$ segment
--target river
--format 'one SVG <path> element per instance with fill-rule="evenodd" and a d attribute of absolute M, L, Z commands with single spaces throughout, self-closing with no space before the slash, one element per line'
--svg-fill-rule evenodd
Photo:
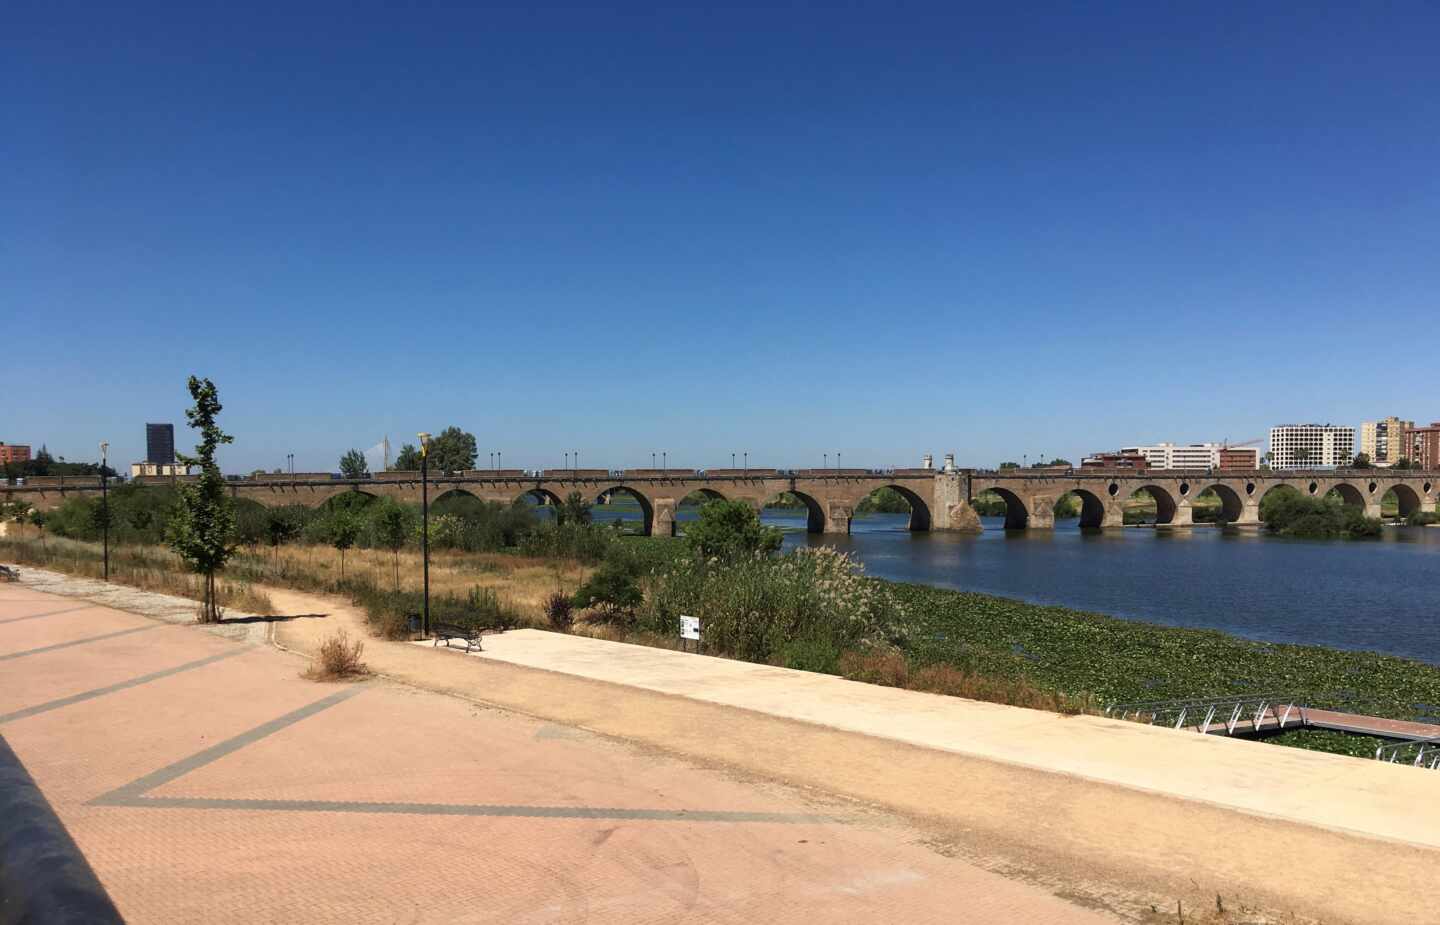
<path fill-rule="evenodd" d="M 983 518 L 985 532 L 979 536 L 908 532 L 908 515 L 873 514 L 854 518 L 850 537 L 805 534 L 805 514 L 767 509 L 761 519 L 786 531 L 786 548 L 824 543 L 852 553 L 873 577 L 972 591 L 1177 626 L 1215 629 L 1260 640 L 1378 651 L 1440 664 L 1440 528 L 1385 527 L 1382 539 L 1317 541 L 1280 538 L 1253 531 L 1222 531 L 1212 527 L 1171 530 L 1132 528 L 1081 532 L 1075 520 L 1059 521 L 1053 531 L 1004 531 L 1002 518 Z M 682 508 L 681 521 L 695 516 Z"/>

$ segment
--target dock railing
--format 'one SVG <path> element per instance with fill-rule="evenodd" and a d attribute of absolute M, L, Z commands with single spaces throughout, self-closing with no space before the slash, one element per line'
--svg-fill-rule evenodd
<path fill-rule="evenodd" d="M 1435 770 L 1440 769 L 1440 737 L 1416 740 L 1383 744 L 1376 749 L 1375 759 L 1391 763 L 1400 763 Z"/>
<path fill-rule="evenodd" d="M 1245 734 L 1306 724 L 1307 696 L 1291 693 L 1240 695 L 1112 704 L 1106 708 L 1104 715 L 1154 725 L 1168 726 L 1174 729 L 1192 728 L 1201 734 L 1218 733 L 1233 735 L 1239 730 Z"/>

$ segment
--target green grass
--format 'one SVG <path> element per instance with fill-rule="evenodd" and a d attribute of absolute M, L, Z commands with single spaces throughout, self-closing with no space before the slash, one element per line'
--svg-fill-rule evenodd
<path fill-rule="evenodd" d="M 905 649 L 912 662 L 946 664 L 979 674 L 1020 679 L 1073 696 L 1092 695 L 1099 702 L 1173 699 L 1246 693 L 1291 692 L 1310 695 L 1309 704 L 1399 719 L 1432 721 L 1440 711 L 1440 666 L 1369 652 L 1352 652 L 1322 647 L 1256 642 L 1216 631 L 1167 627 L 1063 608 L 911 584 L 893 585 L 913 628 Z M 1274 741 L 1329 751 L 1374 750 L 1374 740 L 1359 746 L 1349 737 L 1289 734 Z"/>

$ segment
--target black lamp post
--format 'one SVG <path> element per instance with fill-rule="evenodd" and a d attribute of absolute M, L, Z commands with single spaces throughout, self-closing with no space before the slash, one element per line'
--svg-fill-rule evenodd
<path fill-rule="evenodd" d="M 743 459 L 744 463 L 743 465 L 746 475 L 748 475 L 748 451 L 743 452 Z"/>
<path fill-rule="evenodd" d="M 428 449 L 430 438 L 430 433 L 421 432 L 417 435 L 421 442 L 422 506 L 422 555 L 423 589 L 422 634 L 429 636 L 429 590 L 428 561 Z"/>
<path fill-rule="evenodd" d="M 106 474 L 108 455 L 108 442 L 101 442 L 99 446 L 102 459 L 100 471 L 102 494 L 103 561 L 103 572 L 104 580 L 108 582 L 108 539 L 110 520 L 110 513 L 108 507 L 108 481 Z"/>
<path fill-rule="evenodd" d="M 732 471 L 735 467 L 736 453 L 732 452 Z"/>
<path fill-rule="evenodd" d="M 668 473 L 668 454 L 666 451 L 662 451 L 662 461 L 661 465 L 662 473 Z"/>

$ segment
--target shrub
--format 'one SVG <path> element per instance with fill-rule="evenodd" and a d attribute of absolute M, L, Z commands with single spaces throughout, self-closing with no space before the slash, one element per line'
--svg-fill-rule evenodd
<path fill-rule="evenodd" d="M 559 590 L 544 598 L 543 609 L 552 628 L 560 632 L 569 632 L 574 622 L 574 606 L 571 596 Z"/>
<path fill-rule="evenodd" d="M 302 675 L 308 679 L 319 681 L 337 681 L 368 674 L 369 668 L 360 660 L 364 647 L 363 640 L 358 639 L 351 641 L 346 631 L 342 629 L 323 641 L 317 657 Z"/>
<path fill-rule="evenodd" d="M 886 585 L 864 579 L 860 565 L 831 547 L 804 548 L 777 558 L 739 558 L 728 562 L 690 557 L 675 562 L 648 580 L 649 592 L 643 627 L 655 633 L 673 635 L 681 613 L 702 618 L 707 649 L 751 661 L 770 662 L 778 658 L 785 647 L 797 640 L 822 643 L 838 651 L 870 644 L 896 643 L 904 639 L 903 614 Z"/>
<path fill-rule="evenodd" d="M 701 558 L 728 561 L 744 556 L 769 555 L 780 548 L 784 536 L 778 529 L 762 525 L 757 512 L 749 505 L 741 501 L 715 500 L 705 504 L 699 509 L 698 519 L 685 527 L 684 540 Z"/>
<path fill-rule="evenodd" d="M 1408 516 L 1406 521 L 1409 526 L 1423 526 L 1440 523 L 1440 514 L 1433 512 L 1415 511 Z"/>
<path fill-rule="evenodd" d="M 578 589 L 573 598 L 574 605 L 581 608 L 597 608 L 610 619 L 627 617 L 644 602 L 643 594 L 638 583 L 638 575 L 635 568 L 620 557 L 613 556 L 608 558 L 584 584 Z"/>
<path fill-rule="evenodd" d="M 824 639 L 797 639 L 785 643 L 780 649 L 778 660 L 781 665 L 788 668 L 830 674 L 837 673 L 841 654 L 831 641 Z"/>

